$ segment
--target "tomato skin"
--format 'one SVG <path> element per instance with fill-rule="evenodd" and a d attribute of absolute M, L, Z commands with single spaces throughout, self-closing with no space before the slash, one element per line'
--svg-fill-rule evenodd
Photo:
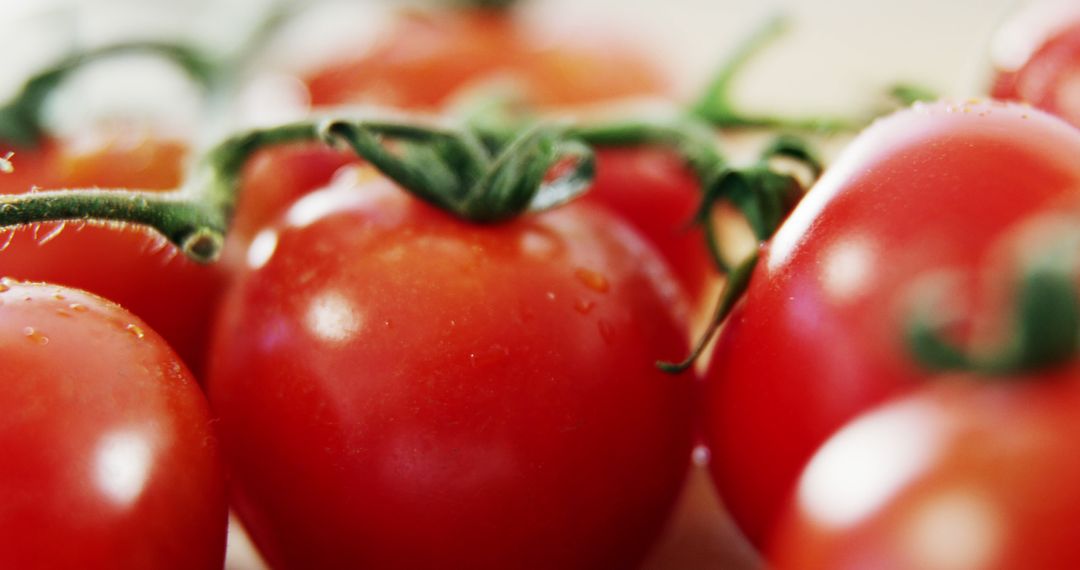
<path fill-rule="evenodd" d="M 230 267 L 243 263 L 242 257 L 252 238 L 264 227 L 270 224 L 293 202 L 305 194 L 330 182 L 335 174 L 345 165 L 358 163 L 359 159 L 352 152 L 329 148 L 324 144 L 313 143 L 280 146 L 267 148 L 256 153 L 248 162 L 241 177 L 241 186 L 237 201 L 235 214 L 230 226 L 223 258 Z"/>
<path fill-rule="evenodd" d="M 222 568 L 227 524 L 224 473 L 207 403 L 194 379 L 165 342 L 142 321 L 116 305 L 87 293 L 57 286 L 19 283 L 5 279 L 0 288 L 0 413 L 4 419 L 0 437 L 0 455 L 6 463 L 0 474 L 0 564 L 4 568 L 168 569 Z"/>
<path fill-rule="evenodd" d="M 809 193 L 766 248 L 745 297 L 722 330 L 706 375 L 706 434 L 712 454 L 712 473 L 722 496 L 740 527 L 757 546 L 764 544 L 804 463 L 832 432 L 860 412 L 923 381 L 927 376 L 911 364 L 902 341 L 906 286 L 912 276 L 950 268 L 965 274 L 958 298 L 978 299 L 974 270 L 996 235 L 1017 219 L 1057 201 L 1080 195 L 1080 137 L 1071 126 L 1031 108 L 997 103 L 938 103 L 904 111 L 879 121 L 856 140 Z"/>
<path fill-rule="evenodd" d="M 483 10 L 444 10 L 429 12 L 404 12 L 369 51 L 354 59 L 317 71 L 305 80 L 313 107 L 349 103 L 373 103 L 413 109 L 435 109 L 441 107 L 462 89 L 484 82 L 511 79 L 529 104 L 541 107 L 576 105 L 635 96 L 665 94 L 669 89 L 667 82 L 657 70 L 640 58 L 608 42 L 591 42 L 580 37 L 551 39 L 549 33 L 532 29 L 511 13 Z"/>
<path fill-rule="evenodd" d="M 234 506 L 271 567 L 460 568 L 611 568 L 637 565 L 659 531 L 686 474 L 691 442 L 691 381 L 686 375 L 671 377 L 655 370 L 655 359 L 680 357 L 687 348 L 679 290 L 649 247 L 622 223 L 584 205 L 574 205 L 497 226 L 477 226 L 454 220 L 376 178 L 356 187 L 325 190 L 307 196 L 290 209 L 284 225 L 255 239 L 250 259 L 255 265 L 230 290 L 215 337 L 209 391 L 234 479 Z"/>
<path fill-rule="evenodd" d="M 1080 9 L 1070 2 L 1044 1 L 1030 6 L 1003 29 L 994 45 L 996 49 L 994 65 L 997 70 L 990 89 L 991 96 L 999 99 L 1026 102 L 1066 120 L 1080 127 Z"/>
<path fill-rule="evenodd" d="M 1080 489 L 1074 484 L 1080 474 L 1080 454 L 1076 454 L 1077 417 L 1080 401 L 1076 381 L 1079 370 L 1074 363 L 1070 368 L 1038 376 L 1011 378 L 1003 383 L 971 377 L 948 379 L 860 417 L 835 435 L 812 460 L 798 487 L 798 499 L 784 518 L 771 556 L 774 568 L 844 568 L 908 569 L 1074 568 L 1080 565 L 1080 551 L 1075 547 L 1080 531 L 1075 515 L 1080 509 Z"/>
<path fill-rule="evenodd" d="M 669 264 L 690 298 L 698 303 L 702 300 L 711 282 L 719 277 L 713 264 L 701 229 L 694 221 L 702 195 L 699 181 L 675 153 L 660 149 L 644 147 L 602 149 L 598 152 L 595 182 L 582 200 L 601 205 L 613 211 L 630 223 L 653 244 Z"/>
<path fill-rule="evenodd" d="M 0 243 L 8 243 L 0 251 L 0 276 L 62 284 L 87 290 L 113 300 L 139 315 L 169 341 L 197 376 L 201 376 L 209 334 L 211 317 L 224 284 L 225 272 L 219 266 L 195 264 L 180 254 L 176 248 L 144 228 L 70 224 L 54 235 L 59 224 L 51 223 L 13 229 L 10 234 L 0 235 Z M 90 187 L 162 190 L 174 188 L 180 182 L 185 148 L 179 143 L 138 134 L 107 131 L 78 140 L 48 141 L 41 148 L 15 151 L 13 174 L 0 174 L 0 194 L 16 194 L 28 192 L 32 186 L 48 189 Z"/>

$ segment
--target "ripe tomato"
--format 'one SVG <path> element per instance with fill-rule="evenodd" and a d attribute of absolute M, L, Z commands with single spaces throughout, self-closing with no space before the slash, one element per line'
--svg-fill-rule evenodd
<path fill-rule="evenodd" d="M 1075 125 L 1080 126 L 1080 7 L 1068 0 L 1045 0 L 1030 6 L 1000 31 L 994 45 L 993 61 L 996 73 L 991 89 L 991 96 L 1001 99 L 1024 101 L 1065 119 Z"/>
<path fill-rule="evenodd" d="M 7 231 L 0 235 L 0 276 L 57 283 L 90 291 L 117 302 L 143 318 L 169 342 L 198 376 L 203 367 L 210 319 L 225 278 L 220 267 L 198 265 L 179 255 L 176 249 L 145 229 L 133 226 L 119 228 L 90 225 L 46 223 Z M 185 150 L 182 144 L 129 131 L 118 130 L 92 134 L 77 140 L 54 140 L 35 150 L 17 150 L 12 159 L 14 172 L 0 175 L 0 194 L 26 193 L 34 186 L 45 188 L 81 187 L 171 189 L 179 183 Z"/>
<path fill-rule="evenodd" d="M 360 174 L 360 185 L 332 187 L 304 197 L 286 212 L 283 225 L 259 234 L 246 255 L 249 266 L 229 292 L 216 333 L 208 388 L 233 476 L 234 506 L 272 567 L 615 568 L 639 563 L 662 526 L 687 470 L 691 440 L 691 383 L 686 376 L 669 377 L 655 369 L 655 359 L 679 357 L 688 349 L 680 291 L 650 248 L 631 229 L 600 211 L 578 204 L 503 224 L 483 226 L 463 223 L 407 195 L 380 178 Z"/>
<path fill-rule="evenodd" d="M 939 268 L 954 268 L 970 276 L 994 236 L 1022 216 L 1063 197 L 1080 195 L 1080 133 L 1068 125 L 1035 109 L 999 103 L 945 103 L 915 107 L 878 121 L 853 142 L 785 222 L 763 254 L 744 298 L 721 332 L 707 372 L 706 433 L 712 453 L 712 472 L 725 503 L 748 537 L 759 546 L 765 542 L 786 499 L 806 461 L 834 430 L 863 410 L 917 384 L 926 375 L 913 367 L 902 343 L 904 285 L 910 277 Z M 971 278 L 961 283 L 962 299 L 979 297 Z"/>
<path fill-rule="evenodd" d="M 479 10 L 444 10 L 429 12 L 404 12 L 369 51 L 358 57 L 318 71 L 306 79 L 312 105 L 325 106 L 346 103 L 375 103 L 404 108 L 438 109 L 462 89 L 484 82 L 512 80 L 529 105 L 544 107 L 574 105 L 634 96 L 663 94 L 668 91 L 667 82 L 654 67 L 609 39 L 593 42 L 578 36 L 571 38 L 552 38 L 550 32 L 531 28 L 511 11 Z"/>
<path fill-rule="evenodd" d="M 718 277 L 705 242 L 702 230 L 692 223 L 701 199 L 700 183 L 680 158 L 672 152 L 643 147 L 609 148 L 599 152 L 595 183 L 582 200 L 608 208 L 621 216 L 651 242 L 668 262 L 690 298 L 696 301 L 704 299 L 710 281 Z"/>
<path fill-rule="evenodd" d="M 223 469 L 206 402 L 194 379 L 163 340 L 136 317 L 116 305 L 80 291 L 57 286 L 19 283 L 0 279 L 0 411 L 4 426 L 0 433 L 0 455 L 6 463 L 0 473 L 0 564 L 4 568 L 168 569 L 221 568 L 225 557 L 226 499 Z"/>
<path fill-rule="evenodd" d="M 866 414 L 841 430 L 814 456 L 798 485 L 797 499 L 780 528 L 771 557 L 776 569 L 831 568 L 919 569 L 1072 568 L 1080 566 L 1076 513 L 1080 511 L 1080 454 L 1076 453 L 1080 396 L 1076 380 L 1080 369 L 1073 366 L 1036 377 L 1009 378 L 1006 382 L 987 384 L 987 379 L 955 378 Z"/>
<path fill-rule="evenodd" d="M 646 61 L 609 38 L 591 42 L 581 40 L 551 42 L 550 31 L 535 29 L 512 13 L 490 10 L 446 10 L 433 12 L 405 11 L 371 50 L 337 65 L 316 71 L 306 79 L 313 107 L 371 103 L 416 110 L 432 110 L 441 107 L 459 91 L 483 82 L 513 78 L 529 105 L 543 109 L 608 101 L 627 97 L 665 95 L 668 91 L 667 81 Z M 697 299 L 708 281 L 711 265 L 699 231 L 688 230 L 698 198 L 697 183 L 675 157 L 661 151 L 614 149 L 600 152 L 596 185 L 591 193 L 642 231 L 664 254 L 691 295 Z M 342 159 L 338 152 L 308 148 L 304 153 L 315 167 L 297 164 L 297 169 L 280 160 L 263 162 L 264 182 L 246 184 L 236 223 L 242 228 L 256 228 L 268 222 L 297 195 L 324 185 L 335 171 L 324 167 Z M 240 229 L 240 241 L 246 244 L 250 229 Z M 292 172 L 303 172 L 303 180 L 296 179 Z"/>
<path fill-rule="evenodd" d="M 236 206 L 236 211 L 228 232 L 225 249 L 222 255 L 224 262 L 233 268 L 243 263 L 243 255 L 255 234 L 279 215 L 284 208 L 305 194 L 326 184 L 341 167 L 358 161 L 354 153 L 330 148 L 322 144 L 295 144 L 264 149 L 255 154 L 247 163 L 241 177 L 241 185 Z"/>

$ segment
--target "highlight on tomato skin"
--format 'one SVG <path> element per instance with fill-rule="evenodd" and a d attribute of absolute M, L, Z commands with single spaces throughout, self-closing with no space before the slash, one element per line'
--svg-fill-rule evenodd
<path fill-rule="evenodd" d="M 1080 6 L 1068 0 L 1043 0 L 1031 4 L 1011 18 L 998 32 L 992 45 L 991 58 L 995 73 L 989 92 L 993 98 L 1026 102 L 1080 126 Z"/>
<path fill-rule="evenodd" d="M 907 358 L 898 306 L 904 299 L 903 285 L 912 276 L 939 268 L 972 269 L 979 263 L 995 237 L 1016 221 L 1054 201 L 1066 201 L 1080 197 L 1080 133 L 1063 121 L 1026 106 L 987 102 L 940 102 L 903 111 L 875 123 L 847 147 L 767 245 L 744 299 L 721 331 L 706 373 L 706 438 L 712 453 L 711 469 L 723 500 L 744 533 L 759 547 L 766 543 L 803 466 L 830 434 L 864 410 L 911 389 L 928 379 Z M 970 279 L 962 281 L 962 298 L 975 299 L 981 294 Z"/>
<path fill-rule="evenodd" d="M 137 317 L 101 297 L 59 286 L 1 279 L 0 286 L 0 409 L 5 428 L 0 431 L 0 454 L 6 466 L 0 472 L 0 563 L 4 568 L 169 569 L 221 569 L 225 554 L 226 524 L 225 476 L 209 408 L 194 378 L 166 342 Z"/>
<path fill-rule="evenodd" d="M 583 203 L 490 227 L 462 223 L 401 192 L 383 179 L 361 176 L 358 186 L 341 185 L 305 196 L 287 211 L 281 224 L 257 236 L 247 256 L 249 267 L 230 290 L 215 337 L 209 389 L 232 474 L 234 507 L 273 567 L 631 568 L 640 562 L 660 531 L 684 480 L 691 446 L 692 379 L 658 372 L 654 361 L 685 354 L 685 304 L 680 290 L 650 247 L 621 221 Z"/>
<path fill-rule="evenodd" d="M 149 230 L 132 226 L 120 227 L 73 223 L 47 223 L 0 232 L 0 275 L 18 279 L 52 282 L 88 290 L 121 304 L 147 321 L 167 339 L 198 377 L 202 372 L 211 318 L 225 281 L 225 272 L 221 266 L 195 264 Z M 131 127 L 104 127 L 76 138 L 46 141 L 40 148 L 16 150 L 11 160 L 14 171 L 0 176 L 0 194 L 22 194 L 37 188 L 48 189 L 89 187 L 170 190 L 178 186 L 187 154 L 186 143 Z"/>
<path fill-rule="evenodd" d="M 1080 454 L 1076 453 L 1077 411 L 1080 401 L 1075 363 L 1061 370 L 1000 381 L 966 376 L 943 378 L 911 395 L 864 414 L 833 436 L 811 460 L 769 551 L 770 565 L 778 570 L 812 568 L 941 569 L 1040 568 L 1070 568 L 1080 566 L 1080 555 L 1075 546 L 1080 535 L 1075 518 L 1080 499 L 1075 481 L 1080 475 Z"/>
<path fill-rule="evenodd" d="M 250 159 L 243 172 L 235 214 L 231 222 L 221 261 L 235 271 L 244 263 L 243 257 L 253 237 L 262 229 L 273 222 L 287 206 L 309 192 L 332 181 L 334 174 L 347 165 L 359 163 L 359 159 L 349 151 L 330 148 L 322 144 L 299 144 L 264 149 Z"/>

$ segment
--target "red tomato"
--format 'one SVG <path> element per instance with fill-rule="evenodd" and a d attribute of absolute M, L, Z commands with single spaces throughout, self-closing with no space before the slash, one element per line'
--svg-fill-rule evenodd
<path fill-rule="evenodd" d="M 1079 392 L 1076 383 L 1080 369 L 1074 366 L 1036 377 L 1011 378 L 1001 383 L 968 377 L 928 388 L 865 415 L 841 430 L 814 456 L 798 485 L 797 498 L 780 529 L 772 555 L 775 569 L 923 569 L 1080 568 L 1080 529 L 1075 516 L 1080 510 L 1080 455 L 1077 451 Z"/>
<path fill-rule="evenodd" d="M 272 567 L 457 568 L 629 568 L 641 560 L 663 524 L 686 474 L 691 440 L 691 385 L 687 376 L 669 377 L 654 368 L 656 359 L 681 357 L 688 348 L 680 292 L 652 251 L 628 226 L 584 205 L 572 205 L 504 224 L 481 226 L 461 222 L 410 197 L 380 178 L 361 175 L 367 182 L 312 193 L 286 212 L 284 225 L 258 235 L 247 254 L 249 267 L 228 294 L 215 337 L 209 389 L 233 478 L 235 507 Z"/>
<path fill-rule="evenodd" d="M 550 33 L 532 29 L 510 12 L 487 10 L 445 10 L 434 12 L 404 12 L 376 43 L 372 49 L 356 58 L 319 71 L 306 79 L 312 104 L 317 107 L 345 103 L 374 103 L 406 108 L 438 108 L 463 89 L 487 81 L 513 80 L 529 104 L 542 107 L 573 105 L 636 96 L 661 94 L 668 91 L 667 81 L 650 64 L 609 40 L 593 41 L 578 36 L 571 38 L 552 38 Z"/>
<path fill-rule="evenodd" d="M 269 224 L 290 204 L 305 194 L 326 184 L 342 166 L 359 161 L 353 152 L 329 148 L 322 144 L 300 144 L 268 148 L 255 154 L 248 162 L 241 177 L 241 185 L 236 206 L 236 212 L 229 228 L 223 259 L 231 268 L 243 263 L 243 255 L 255 234 L 265 226 Z"/>
<path fill-rule="evenodd" d="M 530 105 L 541 108 L 586 104 L 634 96 L 661 95 L 668 91 L 667 83 L 649 63 L 608 38 L 597 41 L 552 41 L 550 32 L 534 29 L 508 12 L 485 10 L 448 10 L 435 12 L 405 11 L 370 51 L 331 68 L 321 70 L 306 79 L 314 107 L 370 102 L 410 109 L 436 109 L 463 89 L 485 81 L 513 78 Z M 661 250 L 692 297 L 699 298 L 711 274 L 711 265 L 699 231 L 688 229 L 699 198 L 697 182 L 672 154 L 656 151 L 615 149 L 600 152 L 597 181 L 591 194 L 630 221 Z M 325 184 L 335 170 L 326 167 L 342 159 L 339 153 L 309 149 L 302 152 L 311 163 L 294 167 L 282 160 L 264 161 L 258 170 L 266 174 L 260 182 L 248 182 L 237 214 L 241 241 L 291 202 L 287 199 Z M 301 181 L 292 172 L 303 172 Z"/>
<path fill-rule="evenodd" d="M 748 537 L 759 546 L 766 540 L 785 501 L 806 461 L 831 433 L 861 411 L 915 385 L 926 376 L 911 364 L 902 341 L 905 285 L 911 277 L 939 268 L 955 268 L 970 277 L 959 285 L 963 298 L 974 299 L 980 294 L 971 276 L 993 237 L 1017 219 L 1058 199 L 1080 196 L 1080 132 L 1051 116 L 1025 107 L 995 103 L 937 104 L 914 107 L 877 122 L 854 141 L 798 206 L 763 253 L 745 297 L 722 330 L 707 373 L 707 436 L 712 453 L 712 472 L 726 504 Z"/>
<path fill-rule="evenodd" d="M 993 47 L 993 62 L 997 73 L 991 87 L 991 94 L 994 98 L 1027 102 L 1080 126 L 1080 7 L 1070 0 L 1044 0 L 1030 5 L 1000 30 Z"/>
<path fill-rule="evenodd" d="M 0 276 L 56 283 L 88 290 L 122 304 L 160 332 L 198 375 L 202 370 L 212 313 L 224 282 L 224 273 L 220 267 L 197 265 L 178 253 L 175 248 L 147 230 L 134 226 L 118 227 L 49 223 L 7 231 L 0 235 Z M 0 174 L 0 194 L 26 193 L 33 186 L 49 189 L 69 187 L 137 188 L 153 190 L 174 188 L 180 181 L 185 148 L 177 142 L 117 131 L 89 136 L 81 140 L 52 141 L 37 149 L 16 151 L 12 159 L 15 169 L 11 174 Z"/>
<path fill-rule="evenodd" d="M 0 411 L 4 426 L 0 433 L 0 455 L 5 461 L 0 474 L 0 566 L 5 568 L 164 569 L 220 569 L 225 556 L 226 500 L 223 470 L 207 404 L 193 378 L 165 342 L 136 317 L 116 305 L 86 293 L 57 286 L 0 280 Z"/>
<path fill-rule="evenodd" d="M 693 221 L 701 200 L 700 182 L 679 157 L 672 152 L 643 147 L 606 149 L 599 151 L 595 183 L 583 199 L 587 202 L 602 205 L 612 210 L 629 222 L 656 247 L 670 265 L 689 296 L 696 301 L 704 299 L 709 283 L 718 277 L 704 239 L 703 231 Z"/>

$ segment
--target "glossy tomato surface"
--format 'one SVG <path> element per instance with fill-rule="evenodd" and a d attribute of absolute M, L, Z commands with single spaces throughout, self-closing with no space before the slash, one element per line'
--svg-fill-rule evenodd
<path fill-rule="evenodd" d="M 148 230 L 136 227 L 48 223 L 8 230 L 0 234 L 0 276 L 62 284 L 87 290 L 117 302 L 141 317 L 170 343 L 198 375 L 202 371 L 212 314 L 224 283 L 224 272 L 220 267 L 199 265 L 186 259 L 178 250 Z M 0 194 L 23 194 L 35 187 L 46 189 L 71 188 L 107 188 L 169 190 L 179 185 L 186 150 L 183 144 L 130 130 L 111 130 L 89 134 L 82 138 L 48 142 L 38 149 L 16 150 L 12 160 L 14 172 L 0 175 Z"/>
<path fill-rule="evenodd" d="M 939 569 L 1072 568 L 1080 566 L 1080 526 L 1075 515 L 1080 509 L 1080 490 L 1075 483 L 1080 471 L 1077 437 L 1080 433 L 1078 371 L 1075 367 L 1035 376 L 1009 378 L 1006 382 L 971 377 L 950 379 L 860 417 L 831 438 L 812 460 L 798 485 L 797 499 L 783 522 L 770 557 L 777 570 L 814 568 L 847 569 Z"/>
<path fill-rule="evenodd" d="M 605 148 L 598 152 L 595 183 L 582 200 L 609 208 L 629 222 L 654 245 L 669 264 L 691 300 L 699 301 L 719 274 L 713 265 L 702 229 L 694 223 L 702 195 L 698 180 L 679 157 L 672 152 L 650 147 Z"/>
<path fill-rule="evenodd" d="M 342 63 L 317 71 L 305 80 L 314 107 L 349 103 L 374 103 L 404 108 L 438 109 L 465 89 L 492 83 L 508 83 L 530 104 L 545 107 L 573 105 L 635 96 L 663 94 L 669 90 L 666 80 L 657 69 L 612 38 L 596 39 L 604 35 L 564 37 L 531 25 L 511 11 L 483 10 L 404 11 L 368 51 L 355 58 L 344 58 Z"/>
<path fill-rule="evenodd" d="M 957 299 L 976 299 L 975 270 L 996 234 L 1029 212 L 1080 196 L 1080 133 L 1067 124 L 1031 108 L 997 103 L 941 103 L 915 107 L 878 121 L 853 142 L 785 222 L 763 254 L 743 301 L 722 330 L 707 373 L 707 436 L 712 453 L 712 471 L 724 501 L 748 537 L 759 546 L 765 543 L 804 463 L 834 430 L 863 410 L 913 386 L 926 377 L 908 358 L 903 340 L 912 277 L 944 268 L 961 272 Z"/>
<path fill-rule="evenodd" d="M 993 45 L 993 57 L 996 70 L 990 93 L 995 98 L 1008 100 L 1023 101 L 1063 118 L 1080 127 L 1080 6 L 1067 0 L 1044 0 L 1029 5 L 1004 26 Z"/>
<path fill-rule="evenodd" d="M 247 254 L 249 269 L 229 292 L 216 336 L 209 391 L 233 474 L 235 507 L 271 566 L 279 568 L 617 568 L 637 565 L 661 528 L 686 474 L 691 442 L 691 380 L 658 372 L 655 360 L 681 357 L 688 348 L 680 290 L 647 244 L 622 222 L 582 204 L 500 225 L 482 226 L 462 223 L 409 197 L 380 178 L 360 174 L 361 183 L 311 193 L 289 209 L 281 226 L 258 235 Z"/>
<path fill-rule="evenodd" d="M 263 228 L 274 221 L 290 204 L 309 192 L 332 181 L 334 174 L 345 165 L 360 162 L 354 153 L 313 143 L 271 147 L 260 151 L 249 159 L 241 176 L 241 185 L 234 215 L 227 237 L 225 249 L 222 255 L 224 261 L 231 269 L 243 263 L 243 257 L 252 238 Z"/>
<path fill-rule="evenodd" d="M 0 453 L 5 466 L 0 472 L 0 566 L 7 568 L 166 569 L 221 569 L 225 557 L 226 503 L 224 473 L 207 403 L 190 373 L 164 341 L 143 322 L 117 305 L 83 292 L 57 286 L 1 280 L 0 287 Z"/>

